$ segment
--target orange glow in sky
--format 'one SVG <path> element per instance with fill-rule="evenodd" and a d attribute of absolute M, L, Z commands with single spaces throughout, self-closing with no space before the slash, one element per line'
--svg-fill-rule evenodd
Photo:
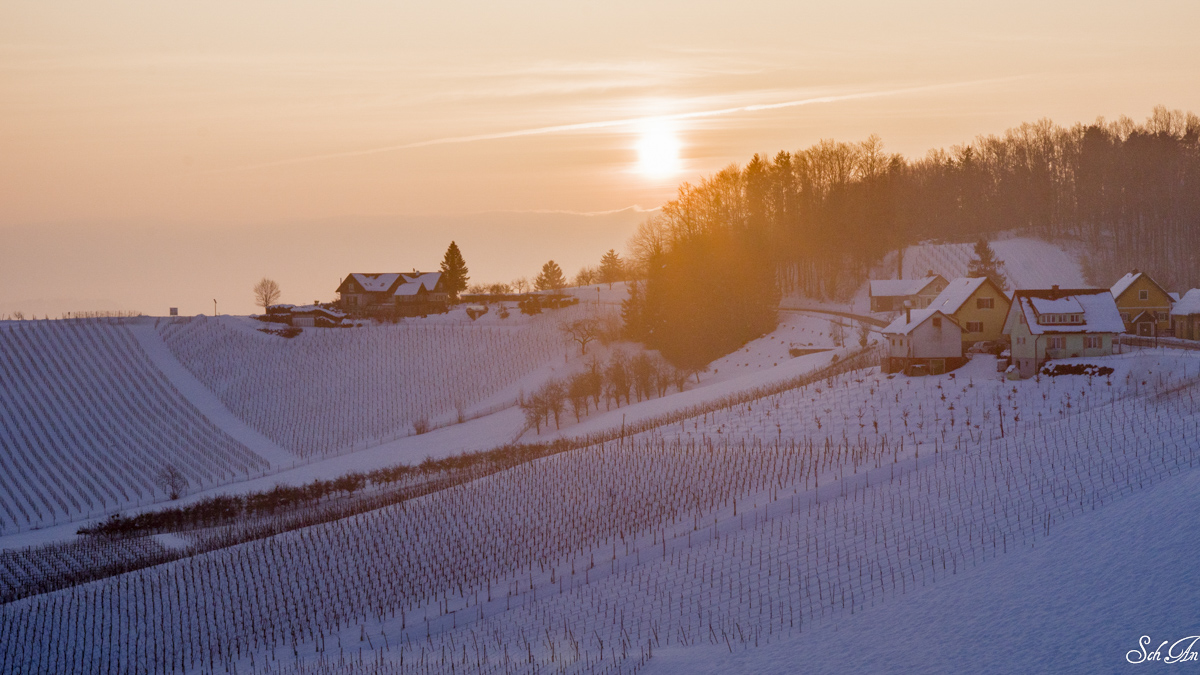
<path fill-rule="evenodd" d="M 90 268 L 86 283 L 107 298 L 151 312 L 170 300 L 199 312 L 215 292 L 238 297 L 229 307 L 251 310 L 242 288 L 267 273 L 305 297 L 325 293 L 334 269 L 364 266 L 351 244 L 364 231 L 323 224 L 397 218 L 414 227 L 429 216 L 428 244 L 398 245 L 389 258 L 397 269 L 435 266 L 443 247 L 465 227 L 514 227 L 508 213 L 562 213 L 562 228 L 598 212 L 655 208 L 673 196 L 680 181 L 694 181 L 752 155 L 804 148 L 823 138 L 855 141 L 877 132 L 889 151 L 915 156 L 1044 117 L 1064 124 L 1127 115 L 1142 120 L 1156 104 L 1200 112 L 1199 2 L 1148 0 L 1132 11 L 1127 2 L 1027 0 L 999 3 L 851 1 L 834 3 L 690 1 L 575 3 L 528 0 L 501 3 L 458 0 L 437 3 L 237 1 L 178 3 L 138 0 L 41 2 L 15 0 L 0 5 L 0 313 L 49 297 L 80 298 L 79 259 L 69 228 L 137 245 L 144 255 L 174 256 L 191 241 L 241 228 L 272 233 L 292 262 L 232 267 L 217 253 L 190 279 L 156 279 L 174 285 L 169 299 L 144 290 L 149 268 Z M 552 250 L 510 235 L 514 250 L 464 251 L 480 282 L 534 273 L 517 253 L 565 261 L 568 273 L 624 242 L 640 211 L 587 242 L 604 250 Z M 345 245 L 344 255 L 310 279 L 315 262 L 299 263 L 313 230 Z"/>

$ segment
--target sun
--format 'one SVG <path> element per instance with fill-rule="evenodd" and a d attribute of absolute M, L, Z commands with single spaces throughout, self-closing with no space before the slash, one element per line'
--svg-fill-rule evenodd
<path fill-rule="evenodd" d="M 680 153 L 681 145 L 672 125 L 664 120 L 652 120 L 641 124 L 640 137 L 636 146 L 638 154 L 638 169 L 644 176 L 655 178 L 663 178 L 671 176 L 679 172 L 681 168 Z"/>

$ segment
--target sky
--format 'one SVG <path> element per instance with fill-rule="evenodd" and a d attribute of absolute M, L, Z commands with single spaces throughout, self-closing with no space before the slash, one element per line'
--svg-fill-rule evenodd
<path fill-rule="evenodd" d="M 123 0 L 96 2 L 4 0 L 0 5 L 0 316 L 21 309 L 27 316 L 96 309 L 208 312 L 215 297 L 228 312 L 253 312 L 251 285 L 265 274 L 279 281 L 286 301 L 332 300 L 334 281 L 350 271 L 432 269 L 451 239 L 458 241 L 476 282 L 535 275 L 542 260 L 557 259 L 570 274 L 623 244 L 641 219 L 673 196 L 678 186 L 759 154 L 804 148 L 826 137 L 852 142 L 879 133 L 887 150 L 914 157 L 1044 117 L 1065 124 L 1126 115 L 1143 120 L 1156 104 L 1200 112 L 1200 4 L 1183 0 L 973 3 L 944 0 L 917 2 L 651 2 L 450 1 L 436 3 L 268 1 L 181 3 Z"/>

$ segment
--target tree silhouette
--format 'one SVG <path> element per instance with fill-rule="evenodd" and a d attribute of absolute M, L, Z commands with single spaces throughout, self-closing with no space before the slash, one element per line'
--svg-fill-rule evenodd
<path fill-rule="evenodd" d="M 540 274 L 535 281 L 535 286 L 537 290 L 548 290 L 557 291 L 563 289 L 567 283 L 562 271 L 558 264 L 551 260 L 543 266 Z"/>
<path fill-rule="evenodd" d="M 279 300 L 281 293 L 279 285 L 273 280 L 264 277 L 253 288 L 257 305 L 263 308 L 264 311 Z"/>
<path fill-rule="evenodd" d="M 613 283 L 620 281 L 624 279 L 624 265 L 619 255 L 612 248 L 601 257 L 599 272 L 599 279 L 600 283 L 606 283 L 611 288 Z"/>
<path fill-rule="evenodd" d="M 461 253 L 455 242 L 452 241 L 446 251 L 440 267 L 447 290 L 453 300 L 457 300 L 458 294 L 467 289 L 469 279 L 468 269 Z"/>
<path fill-rule="evenodd" d="M 1007 290 L 1007 281 L 1006 276 L 1001 270 L 1005 262 L 996 258 L 995 252 L 986 238 L 980 238 L 975 245 L 974 250 L 977 259 L 969 261 L 967 276 L 974 278 L 986 277 L 1002 290 Z"/>

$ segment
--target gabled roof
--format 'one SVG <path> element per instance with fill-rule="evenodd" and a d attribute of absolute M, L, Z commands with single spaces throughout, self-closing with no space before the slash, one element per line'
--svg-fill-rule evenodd
<path fill-rule="evenodd" d="M 406 273 L 402 275 L 405 282 L 399 285 L 394 293 L 395 296 L 410 296 L 417 295 L 423 287 L 426 292 L 433 292 L 441 278 L 442 272 L 423 273 L 415 272 L 411 274 Z"/>
<path fill-rule="evenodd" d="M 945 280 L 939 274 L 927 277 L 916 279 L 884 280 L 869 280 L 870 293 L 871 297 L 899 297 L 917 295 L 928 286 L 938 279 Z"/>
<path fill-rule="evenodd" d="M 933 306 L 926 308 L 912 311 L 900 316 L 881 331 L 885 334 L 908 335 L 919 326 L 936 315 L 939 315 L 956 327 L 961 328 L 954 319 L 939 309 Z"/>
<path fill-rule="evenodd" d="M 1200 289 L 1191 289 L 1185 293 L 1179 301 L 1174 306 L 1171 311 L 1171 315 L 1176 316 L 1187 316 L 1200 314 Z"/>
<path fill-rule="evenodd" d="M 1131 287 L 1138 279 L 1143 277 L 1157 288 L 1165 295 L 1171 295 L 1150 276 L 1142 272 L 1136 270 L 1126 274 L 1113 285 L 1110 290 L 1113 297 L 1119 299 L 1121 295 Z"/>
<path fill-rule="evenodd" d="M 991 285 L 1001 297 L 1008 298 L 1007 294 L 986 276 L 977 278 L 957 278 L 949 282 L 947 286 L 933 301 L 929 306 L 939 309 L 947 314 L 952 315 L 960 310 L 974 293 L 985 284 Z"/>
<path fill-rule="evenodd" d="M 1114 297 L 1108 289 L 1099 288 L 1087 289 L 1054 289 L 1017 289 L 1012 300 L 1017 311 L 1023 312 L 1027 326 L 1031 334 L 1037 335 L 1053 333 L 1122 333 L 1126 329 L 1117 308 Z M 1082 314 L 1082 322 L 1070 324 L 1038 324 L 1038 316 L 1045 313 Z"/>
<path fill-rule="evenodd" d="M 338 287 L 337 292 L 342 293 L 347 292 L 348 281 L 354 280 L 368 293 L 385 293 L 393 290 L 395 284 L 401 280 L 401 275 L 397 273 L 351 273 Z"/>

